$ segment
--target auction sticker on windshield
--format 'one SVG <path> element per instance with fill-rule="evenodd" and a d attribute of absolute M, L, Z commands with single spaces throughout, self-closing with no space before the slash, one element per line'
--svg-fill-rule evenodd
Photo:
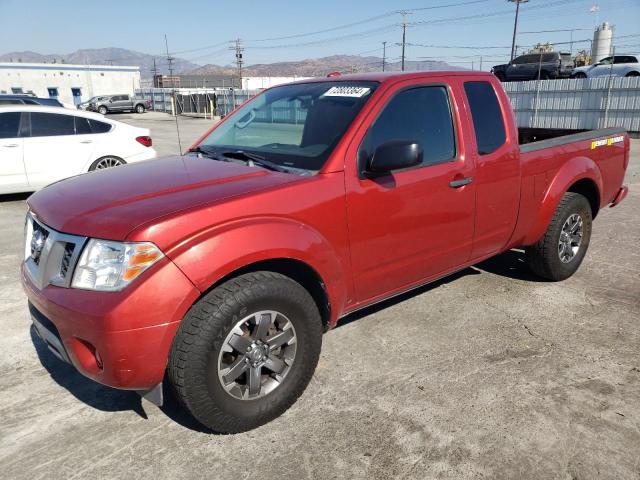
<path fill-rule="evenodd" d="M 321 96 L 323 97 L 353 97 L 360 98 L 369 93 L 370 89 L 369 87 L 343 86 L 336 86 L 331 88 Z"/>

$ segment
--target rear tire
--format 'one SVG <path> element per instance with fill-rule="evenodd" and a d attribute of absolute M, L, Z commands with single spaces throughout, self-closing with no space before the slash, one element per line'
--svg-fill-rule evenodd
<path fill-rule="evenodd" d="M 587 78 L 587 76 L 586 74 L 582 72 L 577 72 L 573 77 L 573 78 L 578 79 L 582 79 Z"/>
<path fill-rule="evenodd" d="M 173 342 L 168 365 L 168 376 L 180 403 L 202 424 L 217 432 L 234 433 L 250 430 L 271 421 L 286 411 L 302 393 L 311 379 L 320 354 L 322 337 L 322 322 L 317 306 L 308 291 L 292 279 L 277 273 L 263 271 L 241 275 L 218 286 L 193 305 L 181 323 Z M 279 375 L 268 363 L 272 356 L 285 352 Z M 274 337 L 287 331 L 294 337 L 274 349 Z M 266 318 L 268 328 L 260 333 L 259 323 Z M 256 379 L 257 390 L 251 391 L 251 379 Z M 231 374 L 237 367 L 242 372 L 237 375 Z"/>
<path fill-rule="evenodd" d="M 97 112 L 103 115 L 106 115 L 108 113 L 108 109 L 104 106 L 100 106 L 97 111 L 99 111 Z"/>
<path fill-rule="evenodd" d="M 116 167 L 127 164 L 123 159 L 115 156 L 105 156 L 100 158 L 93 162 L 89 168 L 89 171 L 93 171 Z"/>
<path fill-rule="evenodd" d="M 632 71 L 624 75 L 627 77 L 636 77 L 640 76 L 640 72 Z"/>
<path fill-rule="evenodd" d="M 536 244 L 526 247 L 526 260 L 529 267 L 534 274 L 542 278 L 552 281 L 561 281 L 571 276 L 576 272 L 583 260 L 589 245 L 592 228 L 592 214 L 590 204 L 584 196 L 571 192 L 566 192 L 557 208 L 545 234 Z"/>

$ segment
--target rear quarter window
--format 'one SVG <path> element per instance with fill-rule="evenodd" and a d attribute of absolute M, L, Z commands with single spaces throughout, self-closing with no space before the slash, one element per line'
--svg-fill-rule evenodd
<path fill-rule="evenodd" d="M 90 119 L 89 120 L 89 124 L 91 128 L 92 133 L 105 133 L 109 132 L 112 128 L 112 125 L 111 125 L 107 123 Z"/>
<path fill-rule="evenodd" d="M 471 112 L 474 128 L 476 138 L 477 150 L 480 155 L 484 155 L 489 154 L 495 151 L 506 142 L 506 133 L 504 121 L 496 93 L 493 87 L 489 82 L 479 81 L 473 82 L 465 82 L 464 87 Z"/>

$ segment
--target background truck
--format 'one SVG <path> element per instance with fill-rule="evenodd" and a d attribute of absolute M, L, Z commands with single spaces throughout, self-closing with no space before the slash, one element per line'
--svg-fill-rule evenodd
<path fill-rule="evenodd" d="M 104 115 L 111 112 L 120 112 L 129 111 L 138 113 L 142 113 L 151 108 L 151 101 L 125 94 L 118 95 L 102 96 L 98 97 L 88 105 L 87 109 Z"/>
<path fill-rule="evenodd" d="M 274 419 L 292 405 L 308 384 L 319 357 L 323 332 L 347 314 L 445 276 L 512 248 L 524 248 L 531 271 L 545 280 L 560 281 L 575 273 L 588 250 L 593 220 L 602 208 L 617 205 L 628 193 L 622 182 L 630 154 L 627 133 L 617 128 L 573 134 L 522 144 L 510 105 L 507 96 L 493 74 L 466 72 L 419 72 L 402 74 L 373 74 L 314 79 L 268 89 L 232 113 L 199 140 L 186 155 L 84 175 L 53 184 L 30 197 L 22 278 L 35 329 L 55 354 L 92 379 L 117 388 L 135 390 L 160 405 L 167 382 L 186 409 L 204 425 L 221 432 L 242 432 Z"/>
<path fill-rule="evenodd" d="M 532 53 L 519 56 L 513 59 L 509 64 L 497 65 L 492 68 L 492 73 L 501 81 L 522 81 L 542 79 L 552 79 L 569 78 L 574 67 L 574 64 L 569 53 L 553 52 L 548 52 L 544 53 Z"/>

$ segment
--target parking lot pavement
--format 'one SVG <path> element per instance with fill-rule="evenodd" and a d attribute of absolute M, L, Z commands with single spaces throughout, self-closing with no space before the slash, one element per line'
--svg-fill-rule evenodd
<path fill-rule="evenodd" d="M 526 272 L 520 252 L 511 252 L 412 293 L 350 317 L 324 336 L 320 364 L 307 391 L 284 416 L 252 432 L 230 436 L 212 435 L 204 431 L 173 405 L 161 410 L 139 399 L 135 393 L 118 391 L 97 385 L 55 359 L 31 332 L 25 299 L 18 282 L 25 208 L 24 197 L 4 197 L 0 203 L 0 316 L 3 326 L 0 341 L 0 461 L 4 478 L 256 478 L 503 478 L 640 479 L 640 223 L 640 141 L 635 140 L 627 182 L 632 185 L 628 198 L 617 208 L 603 210 L 595 222 L 591 246 L 582 268 L 573 278 L 561 283 L 538 282 Z M 123 120 L 153 128 L 157 146 L 172 128 L 166 120 L 147 114 L 140 119 L 122 115 Z"/>
<path fill-rule="evenodd" d="M 158 156 L 173 155 L 180 154 L 178 140 L 178 131 L 180 136 L 180 142 L 183 153 L 189 147 L 202 135 L 216 123 L 212 120 L 192 117 L 178 116 L 177 119 L 178 128 L 176 128 L 176 118 L 167 114 L 159 112 L 147 112 L 143 114 L 127 113 L 117 113 L 109 114 L 108 118 L 130 124 L 136 126 L 150 129 L 153 142 L 153 147 L 157 150 Z"/>

